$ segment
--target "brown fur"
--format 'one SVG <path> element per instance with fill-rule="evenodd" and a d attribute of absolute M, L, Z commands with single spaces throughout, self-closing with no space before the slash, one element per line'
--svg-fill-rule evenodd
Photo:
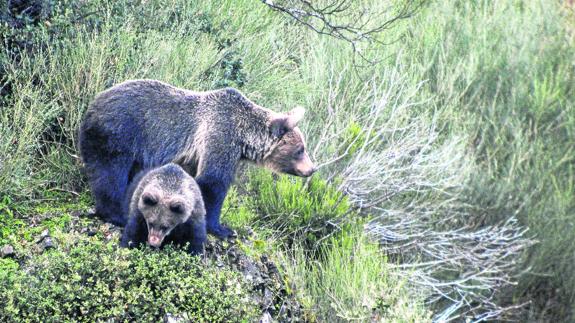
<path fill-rule="evenodd" d="M 237 90 L 230 88 L 206 92 L 195 92 L 153 80 L 134 80 L 121 83 L 99 94 L 92 103 L 86 114 L 80 130 L 80 150 L 95 198 L 97 213 L 106 220 L 123 226 L 126 219 L 119 212 L 120 198 L 124 195 L 132 174 L 136 173 L 138 169 L 149 169 L 173 162 L 180 165 L 195 178 L 202 192 L 207 213 L 206 217 L 208 230 L 220 237 L 230 236 L 231 231 L 219 224 L 220 209 L 227 191 L 232 182 L 240 160 L 247 160 L 276 171 L 301 176 L 310 176 L 315 169 L 305 150 L 303 135 L 297 126 L 306 111 L 302 108 L 296 108 L 286 113 L 278 113 L 255 104 Z M 295 153 L 303 148 L 300 154 Z"/>

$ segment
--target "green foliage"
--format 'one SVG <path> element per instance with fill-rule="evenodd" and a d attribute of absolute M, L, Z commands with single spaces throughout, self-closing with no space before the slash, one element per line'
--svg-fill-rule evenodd
<path fill-rule="evenodd" d="M 575 114 L 573 60 L 575 56 L 572 34 L 568 30 L 569 22 L 558 2 L 533 0 L 524 2 L 506 1 L 431 2 L 421 15 L 410 23 L 410 37 L 404 41 L 409 45 L 403 57 L 422 79 L 429 80 L 424 90 L 435 97 L 427 107 L 437 110 L 436 120 L 444 120 L 446 137 L 461 130 L 470 135 L 468 150 L 474 161 L 472 175 L 465 185 L 465 202 L 478 210 L 478 223 L 489 224 L 515 215 L 540 243 L 532 248 L 523 267 L 531 269 L 534 275 L 523 275 L 514 297 L 535 301 L 533 313 L 551 305 L 553 315 L 564 320 L 575 310 L 575 275 L 572 269 L 575 255 L 573 222 L 575 206 L 573 176 L 575 172 L 575 143 L 572 139 L 575 134 Z M 539 314 L 532 314 L 531 320 L 540 320 Z"/>
<path fill-rule="evenodd" d="M 9 196 L 4 196 L 0 204 L 0 246 L 4 245 L 10 242 L 9 236 L 10 238 L 16 232 L 20 232 L 20 229 L 26 227 L 27 225 L 23 220 L 15 218 L 14 210 L 12 209 L 11 200 Z"/>
<path fill-rule="evenodd" d="M 349 124 L 347 128 L 346 127 L 346 132 L 344 136 L 344 142 L 343 146 L 348 150 L 347 153 L 352 157 L 356 151 L 362 147 L 365 143 L 366 139 L 360 124 L 352 120 Z M 340 155 L 346 152 L 344 151 L 340 151 Z"/>
<path fill-rule="evenodd" d="M 14 279 L 18 279 L 20 266 L 19 266 L 18 262 L 13 259 L 7 258 L 0 258 L 0 281 L 9 286 L 13 286 Z"/>
<path fill-rule="evenodd" d="M 245 233 L 242 230 L 251 225 L 257 216 L 257 214 L 251 211 L 248 207 L 244 201 L 243 197 L 239 195 L 237 188 L 238 187 L 232 186 L 228 192 L 222 208 L 222 215 L 223 221 L 231 226 L 236 229 L 241 231 L 241 233 Z"/>
<path fill-rule="evenodd" d="M 179 250 L 168 249 L 158 252 L 147 249 L 139 250 L 117 249 L 110 244 L 94 241 L 85 241 L 67 246 L 70 250 L 56 250 L 33 257 L 25 271 L 9 280 L 1 274 L 0 289 L 3 298 L 0 310 L 0 318 L 5 322 L 65 321 L 70 320 L 86 322 L 113 319 L 117 321 L 129 321 L 135 319 L 148 322 L 162 320 L 167 313 L 194 321 L 247 321 L 255 315 L 255 309 L 243 291 L 247 290 L 239 274 L 207 265 L 199 259 Z"/>
<path fill-rule="evenodd" d="M 80 221 L 74 217 L 88 211 L 89 206 L 88 202 L 90 201 L 87 192 L 79 197 L 71 197 L 69 194 L 55 191 L 48 191 L 43 193 L 46 200 L 40 202 L 30 201 L 28 205 L 21 203 L 17 204 L 11 201 L 9 197 L 5 196 L 0 204 L 0 246 L 7 244 L 19 245 L 32 242 L 46 229 L 50 232 L 63 231 L 71 226 L 73 221 Z M 26 217 L 34 217 L 34 223 L 30 223 L 26 221 Z"/>
<path fill-rule="evenodd" d="M 389 113 L 390 137 L 376 138 L 375 146 L 397 142 L 400 150 L 405 137 L 431 135 L 407 130 L 433 124 L 440 142 L 465 138 L 463 167 L 470 174 L 458 183 L 463 192 L 440 206 L 449 209 L 456 198 L 476 211 L 469 220 L 480 227 L 515 215 L 541 243 L 532 248 L 521 268 L 531 268 L 534 274 L 522 276 L 517 288 L 503 300 L 519 303 L 533 299 L 530 319 L 537 320 L 548 314 L 555 319 L 568 321 L 575 302 L 574 250 L 575 157 L 574 44 L 573 13 L 567 14 L 558 2 L 541 0 L 515 1 L 429 1 L 418 15 L 389 31 L 384 39 L 402 39 L 363 53 L 367 57 L 384 61 L 359 68 L 351 67 L 352 55 L 341 42 L 299 28 L 257 1 L 161 1 L 49 0 L 39 16 L 8 16 L 5 1 L 1 3 L 0 89 L 0 244 L 31 240 L 44 229 L 63 230 L 76 218 L 69 211 L 49 208 L 63 198 L 45 194 L 53 189 L 80 191 L 85 189 L 76 150 L 76 131 L 86 107 L 95 94 L 113 84 L 129 78 L 154 78 L 199 91 L 228 85 L 240 87 L 254 101 L 279 112 L 301 104 L 309 109 L 301 125 L 312 148 L 326 127 L 336 134 L 316 151 L 318 161 L 328 161 L 333 153 L 342 153 L 348 145 L 351 160 L 367 140 L 373 139 L 365 122 L 376 99 L 369 88 L 387 84 L 390 70 L 400 72 L 401 88 L 413 89 L 414 100 L 422 103 L 399 115 Z M 223 220 L 240 230 L 250 226 L 257 231 L 250 246 L 260 253 L 274 247 L 273 234 L 290 234 L 305 241 L 318 242 L 350 210 L 348 199 L 316 177 L 306 185 L 303 181 L 262 172 L 250 175 L 246 199 L 235 192 L 227 200 Z M 436 197 L 417 191 L 387 199 L 386 207 L 399 209 L 408 204 L 437 205 Z M 1 267 L 17 273 L 14 260 L 2 260 Z M 453 151 L 437 151 L 439 162 L 454 157 Z M 30 218 L 41 215 L 41 226 L 30 226 Z M 29 199 L 51 198 L 40 206 Z M 318 298 L 309 296 L 311 303 L 323 304 Z M 326 126 L 328 117 L 334 116 L 334 122 Z M 373 6 L 383 6 L 387 3 L 374 1 Z M 344 310 L 342 316 L 357 314 Z M 294 272 L 294 279 L 306 272 Z"/>
<path fill-rule="evenodd" d="M 285 260 L 289 277 L 295 278 L 296 294 L 302 299 L 302 303 L 306 308 L 307 319 L 311 321 L 329 322 L 366 321 L 395 322 L 431 322 L 430 313 L 414 300 L 422 298 L 410 292 L 409 285 L 404 279 L 392 275 L 394 271 L 387 264 L 386 256 L 382 254 L 377 245 L 368 241 L 359 226 L 351 230 L 347 230 L 328 239 L 321 247 L 321 256 L 315 260 L 306 259 L 305 249 L 300 245 L 287 252 L 290 258 Z"/>
<path fill-rule="evenodd" d="M 250 194 L 246 203 L 260 216 L 257 220 L 258 226 L 272 229 L 281 236 L 288 236 L 292 239 L 304 239 L 308 244 L 313 243 L 334 231 L 336 227 L 344 218 L 355 216 L 347 197 L 319 177 L 312 177 L 309 182 L 286 175 L 275 175 L 265 170 L 258 170 L 250 173 L 247 189 Z"/>

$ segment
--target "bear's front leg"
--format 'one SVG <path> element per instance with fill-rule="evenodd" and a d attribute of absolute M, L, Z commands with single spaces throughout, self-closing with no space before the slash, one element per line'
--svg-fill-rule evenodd
<path fill-rule="evenodd" d="M 200 255 L 204 253 L 204 246 L 207 240 L 207 236 L 206 223 L 205 221 L 192 221 L 191 226 L 191 234 L 192 232 L 191 238 L 189 241 L 188 252 L 194 255 Z"/>
<path fill-rule="evenodd" d="M 227 179 L 225 178 L 212 176 L 208 174 L 203 174 L 195 178 L 198 184 L 202 193 L 203 200 L 206 211 L 206 220 L 207 232 L 211 233 L 219 238 L 224 239 L 234 235 L 234 231 L 227 227 L 220 224 L 220 219 L 221 209 L 229 187 L 231 183 L 231 179 Z"/>
<path fill-rule="evenodd" d="M 141 214 L 137 214 L 130 217 L 122 235 L 120 242 L 120 247 L 129 248 L 133 248 L 145 243 L 147 241 L 148 231 L 147 226 L 145 220 Z"/>

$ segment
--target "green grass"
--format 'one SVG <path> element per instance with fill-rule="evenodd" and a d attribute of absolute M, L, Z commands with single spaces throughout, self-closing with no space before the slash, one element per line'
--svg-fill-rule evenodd
<path fill-rule="evenodd" d="M 286 252 L 286 258 L 288 276 L 294 278 L 295 292 L 300 298 L 306 310 L 306 318 L 313 321 L 332 322 L 360 321 L 405 322 L 431 322 L 431 313 L 417 301 L 423 299 L 422 295 L 416 295 L 414 290 L 410 290 L 406 281 L 393 275 L 394 270 L 388 264 L 387 258 L 379 249 L 377 245 L 369 242 L 362 232 L 360 226 L 351 230 L 347 230 L 329 239 L 320 247 L 321 255 L 319 259 L 311 260 L 307 258 L 305 247 L 298 245 Z"/>
<path fill-rule="evenodd" d="M 14 203 L 9 196 L 5 196 L 0 204 L 0 245 L 9 244 L 15 244 L 20 245 L 32 242 L 39 234 L 45 230 L 53 231 L 69 229 L 73 224 L 72 222 L 82 222 L 77 217 L 88 212 L 90 200 L 87 192 L 81 196 L 77 197 L 70 196 L 70 194 L 57 192 L 45 192 L 43 200 L 36 200 L 18 204 Z"/>
<path fill-rule="evenodd" d="M 235 190 L 226 200 L 226 206 L 236 205 L 236 213 L 227 217 L 225 212 L 223 221 L 234 223 L 241 218 L 243 227 L 256 228 L 250 239 L 242 247 L 249 255 L 269 255 L 280 264 L 285 275 L 287 290 L 296 296 L 304 308 L 304 320 L 323 322 L 351 321 L 420 322 L 431 321 L 431 314 L 423 305 L 423 296 L 404 278 L 400 278 L 395 269 L 390 266 L 386 257 L 375 243 L 369 241 L 362 230 L 367 219 L 353 211 L 347 198 L 332 185 L 318 178 L 307 181 L 283 175 L 277 176 L 261 170 L 250 170 L 246 184 L 239 186 L 246 189 L 246 194 L 238 198 Z"/>
<path fill-rule="evenodd" d="M 298 281 L 311 316 L 339 319 L 368 316 L 350 287 L 336 277 L 347 277 L 354 289 L 362 284 L 346 275 L 351 272 L 379 276 L 390 285 L 401 286 L 402 282 L 388 277 L 385 256 L 375 255 L 375 247 L 359 238 L 355 247 L 344 237 L 320 239 L 337 231 L 325 223 L 349 218 L 356 193 L 384 180 L 379 177 L 348 183 L 349 165 L 371 166 L 361 147 L 368 147 L 371 153 L 406 157 L 378 166 L 390 188 L 408 186 L 383 202 L 387 210 L 429 208 L 437 215 L 468 210 L 461 222 L 480 227 L 516 216 L 539 243 L 517 258 L 519 272 L 528 268 L 531 272 L 520 276 L 517 286 L 499 296 L 502 305 L 529 302 L 524 320 L 570 320 L 575 310 L 575 244 L 574 215 L 575 203 L 575 105 L 573 64 L 575 57 L 573 14 L 557 2 L 541 0 L 512 1 L 429 1 L 417 15 L 383 34 L 384 40 L 401 39 L 365 52 L 368 58 L 384 60 L 359 68 L 354 67 L 349 46 L 302 28 L 256 1 L 148 1 L 144 2 L 91 0 L 82 2 L 56 1 L 48 22 L 16 29 L 3 22 L 0 30 L 4 41 L 0 53 L 2 86 L 8 93 L 0 99 L 0 244 L 13 243 L 17 248 L 46 228 L 58 233 L 75 220 L 71 203 L 85 211 L 90 199 L 48 196 L 54 192 L 70 191 L 87 193 L 76 149 L 76 131 L 86 107 L 97 92 L 129 78 L 154 78 L 199 91 L 234 85 L 259 104 L 280 112 L 301 104 L 309 110 L 301 125 L 314 157 L 320 164 L 351 147 L 346 157 L 323 168 L 309 184 L 283 176 L 277 178 L 265 172 L 250 173 L 245 186 L 248 196 L 238 189 L 228 196 L 222 219 L 243 234 L 254 230 L 250 244 L 243 247 L 257 254 L 282 253 L 293 280 Z M 372 297 L 389 320 L 410 321 L 411 313 L 425 314 L 419 297 L 409 302 L 407 287 L 379 286 L 390 293 L 391 302 Z M 372 129 L 370 111 L 387 90 L 391 99 Z M 351 253 L 361 255 L 367 262 L 364 267 L 345 267 L 337 262 Z M 323 256 L 303 268 L 310 242 Z M 0 276 L 14 269 L 15 261 L 2 259 Z M 328 290 L 335 299 L 335 316 L 330 316 L 331 303 L 319 293 Z M 399 110 L 392 110 L 407 97 L 418 103 Z M 294 249 L 281 253 L 287 233 Z M 332 136 L 315 149 L 323 133 Z M 385 129 L 383 138 L 376 137 L 378 129 Z M 41 218 L 39 224 L 31 225 L 34 216 Z M 314 274 L 302 276 L 306 267 Z"/>
<path fill-rule="evenodd" d="M 573 63 L 575 52 L 566 32 L 567 21 L 560 6 L 556 2 L 536 1 L 515 2 L 511 1 L 474 1 L 458 4 L 430 4 L 418 19 L 412 20 L 412 40 L 419 39 L 424 46 L 411 46 L 405 53 L 411 64 L 421 72 L 421 78 L 429 80 L 425 89 L 435 97 L 430 104 L 444 121 L 447 137 L 451 132 L 463 131 L 469 135 L 468 150 L 474 160 L 474 171 L 465 187 L 466 202 L 480 209 L 478 223 L 490 223 L 515 215 L 540 243 L 532 248 L 523 266 L 531 269 L 532 274 L 523 275 L 514 293 L 516 299 L 534 300 L 533 314 L 543 307 L 559 318 L 571 314 L 575 303 L 573 265 L 573 229 L 575 188 L 573 184 L 575 144 L 572 139 L 575 129 L 575 113 Z M 531 319 L 539 319 L 536 313 Z"/>

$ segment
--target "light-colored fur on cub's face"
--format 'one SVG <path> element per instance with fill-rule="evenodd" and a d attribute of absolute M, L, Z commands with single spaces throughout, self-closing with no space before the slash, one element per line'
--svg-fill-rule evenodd
<path fill-rule="evenodd" d="M 154 247 L 160 247 L 164 239 L 176 226 L 185 222 L 191 217 L 194 209 L 193 203 L 197 198 L 188 194 L 172 194 L 152 185 L 145 188 L 138 202 L 138 209 L 142 214 L 147 224 L 148 230 L 148 244 Z"/>
<path fill-rule="evenodd" d="M 310 177 L 315 171 L 315 167 L 307 152 L 304 137 L 302 133 L 297 126 L 298 122 L 304 117 L 305 109 L 298 107 L 285 114 L 277 114 L 273 115 L 270 121 L 270 131 L 280 138 L 278 142 L 272 146 L 269 152 L 264 156 L 263 165 L 275 172 L 289 174 L 302 177 Z"/>

